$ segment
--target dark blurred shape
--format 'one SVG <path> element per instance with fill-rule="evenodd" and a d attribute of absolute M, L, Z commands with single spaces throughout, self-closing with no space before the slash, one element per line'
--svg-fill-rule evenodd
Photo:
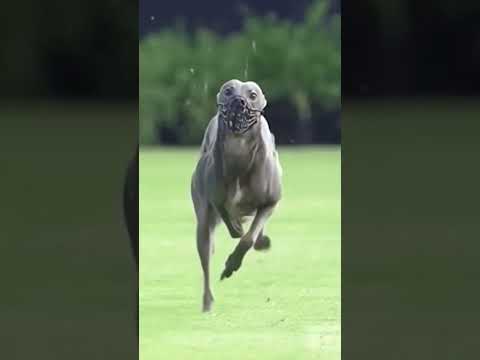
<path fill-rule="evenodd" d="M 124 188 L 124 213 L 128 231 L 130 238 L 133 256 L 137 266 L 137 270 L 138 272 L 139 233 L 138 235 L 139 227 L 138 229 L 139 221 L 139 205 L 138 203 L 139 199 L 138 195 L 139 191 L 139 163 L 138 146 L 136 152 L 127 169 L 126 180 Z"/>
<path fill-rule="evenodd" d="M 137 284 L 139 284 L 138 280 L 139 262 L 139 160 L 138 145 L 135 153 L 128 167 L 126 177 L 124 188 L 124 192 L 123 207 L 126 225 L 129 234 L 132 253 L 135 261 L 137 273 Z M 137 295 L 136 304 L 136 313 L 137 339 L 139 335 L 139 320 L 138 297 Z"/>

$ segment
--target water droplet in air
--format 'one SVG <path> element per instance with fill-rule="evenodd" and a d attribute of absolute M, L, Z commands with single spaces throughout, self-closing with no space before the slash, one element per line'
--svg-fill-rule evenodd
<path fill-rule="evenodd" d="M 254 39 L 252 42 L 252 48 L 254 53 L 256 53 L 256 43 Z"/>
<path fill-rule="evenodd" d="M 191 74 L 194 74 L 195 71 L 194 68 L 191 68 L 189 69 Z"/>
<path fill-rule="evenodd" d="M 155 19 L 154 15 L 153 17 L 152 15 L 150 18 L 151 21 L 154 21 Z"/>

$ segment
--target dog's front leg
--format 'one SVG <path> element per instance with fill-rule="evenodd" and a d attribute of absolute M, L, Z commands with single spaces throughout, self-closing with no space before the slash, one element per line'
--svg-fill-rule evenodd
<path fill-rule="evenodd" d="M 221 205 L 216 207 L 217 210 L 219 214 L 226 226 L 232 238 L 240 238 L 244 235 L 244 231 L 242 226 L 240 222 L 237 220 L 231 219 L 231 218 L 223 205 Z"/>
<path fill-rule="evenodd" d="M 228 258 L 225 265 L 225 268 L 221 276 L 221 280 L 228 278 L 241 267 L 242 262 L 245 255 L 252 246 L 254 242 L 260 235 L 268 219 L 273 212 L 275 205 L 270 205 L 258 209 L 254 219 L 248 231 L 241 239 L 232 253 Z"/>

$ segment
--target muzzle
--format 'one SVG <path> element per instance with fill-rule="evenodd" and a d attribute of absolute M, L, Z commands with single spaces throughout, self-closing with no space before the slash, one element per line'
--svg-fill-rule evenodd
<path fill-rule="evenodd" d="M 242 134 L 246 132 L 257 123 L 263 111 L 250 108 L 247 101 L 242 96 L 237 96 L 225 104 L 221 103 L 217 104 L 219 111 L 219 115 L 229 129 L 236 134 Z"/>

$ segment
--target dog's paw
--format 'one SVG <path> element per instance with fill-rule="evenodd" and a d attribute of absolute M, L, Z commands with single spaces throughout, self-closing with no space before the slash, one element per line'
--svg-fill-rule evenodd
<path fill-rule="evenodd" d="M 214 299 L 211 293 L 204 294 L 202 307 L 202 312 L 210 312 L 214 301 Z"/>
<path fill-rule="evenodd" d="M 228 278 L 233 274 L 233 270 L 231 269 L 225 268 L 221 275 L 220 280 L 225 280 L 223 279 Z"/>
<path fill-rule="evenodd" d="M 221 280 L 225 279 L 226 278 L 230 278 L 232 274 L 240 268 L 242 261 L 235 253 L 232 253 L 228 258 L 225 264 L 225 268 L 221 275 Z"/>
<path fill-rule="evenodd" d="M 222 280 L 229 277 L 242 266 L 242 264 L 243 256 L 239 255 L 237 252 L 233 252 L 228 258 L 226 262 L 225 263 L 225 270 L 223 270 L 222 275 L 221 277 L 220 275 L 220 280 Z"/>
<path fill-rule="evenodd" d="M 225 268 L 221 276 L 221 280 L 228 278 L 236 271 L 241 267 L 243 259 L 245 255 L 252 245 L 252 241 L 248 239 L 242 239 L 237 245 L 235 249 L 229 256 L 225 264 Z"/>
<path fill-rule="evenodd" d="M 263 236 L 260 238 L 258 238 L 254 244 L 254 249 L 258 251 L 266 251 L 270 249 L 271 245 L 271 241 L 269 237 L 267 236 Z"/>

